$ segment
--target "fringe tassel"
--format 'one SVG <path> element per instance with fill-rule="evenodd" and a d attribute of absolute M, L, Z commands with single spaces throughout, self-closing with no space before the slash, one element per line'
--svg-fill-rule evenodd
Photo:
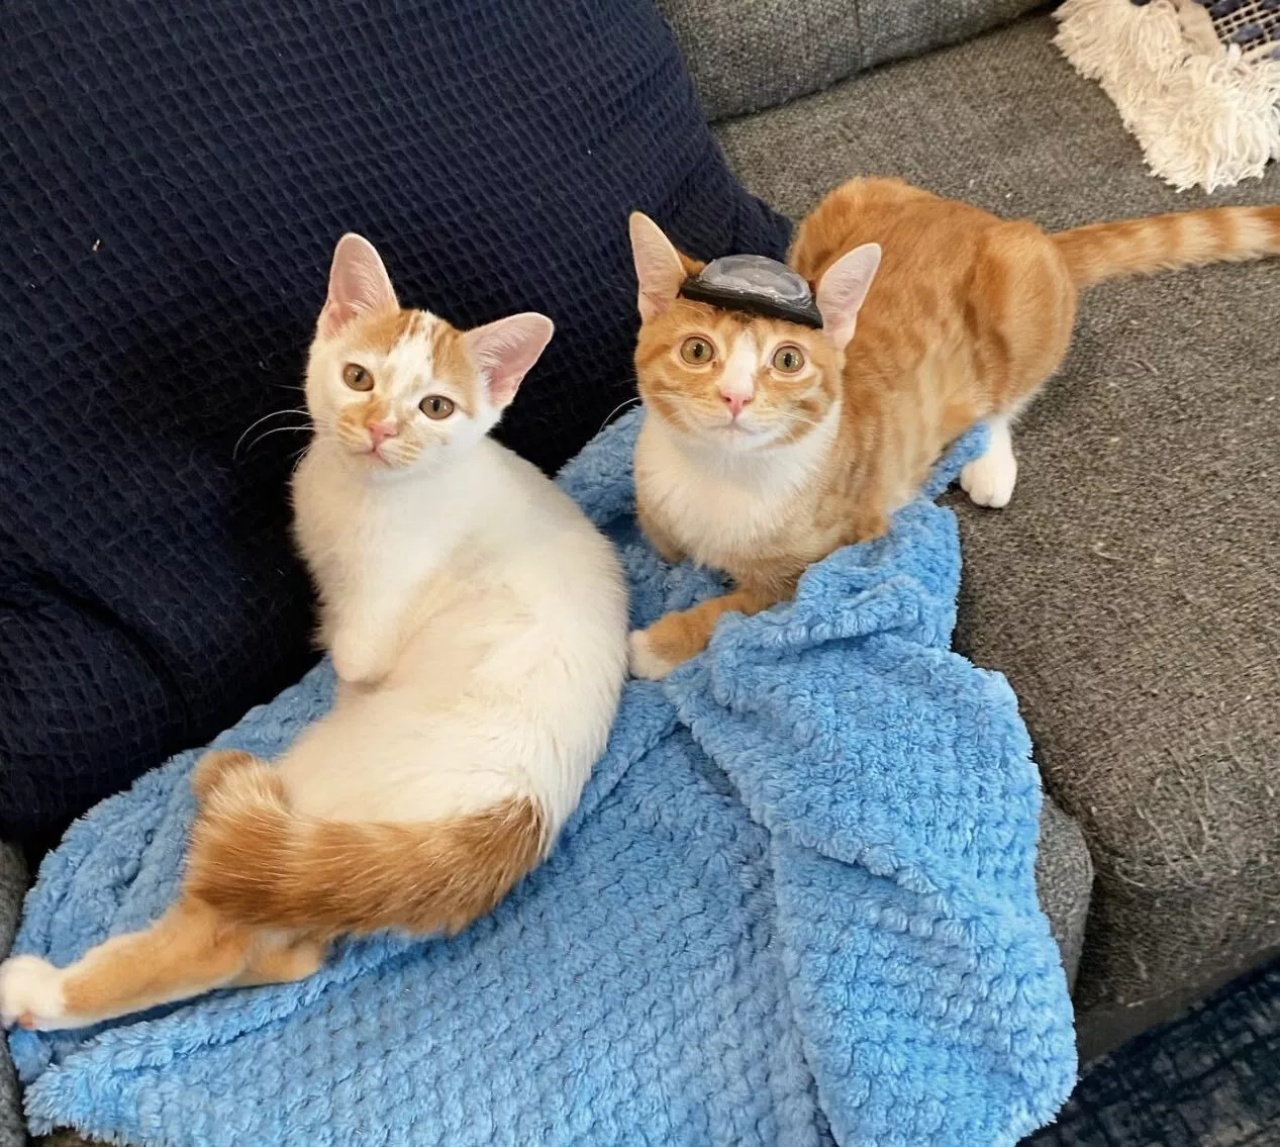
<path fill-rule="evenodd" d="M 1066 0 L 1055 13 L 1061 25 L 1054 42 L 1081 75 L 1098 81 L 1117 107 L 1126 128 L 1137 138 L 1151 171 L 1180 190 L 1199 185 L 1209 192 L 1262 174 L 1269 159 L 1280 156 L 1280 61 L 1245 56 L 1238 45 L 1221 44 L 1203 7 L 1188 0 L 1155 0 L 1141 7 L 1126 0 Z"/>

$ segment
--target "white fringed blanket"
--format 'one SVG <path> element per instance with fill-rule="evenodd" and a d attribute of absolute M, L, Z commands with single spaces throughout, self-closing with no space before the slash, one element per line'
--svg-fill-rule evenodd
<path fill-rule="evenodd" d="M 1055 43 L 1084 77 L 1097 80 L 1116 105 L 1127 129 L 1136 137 L 1153 172 L 1180 190 L 1200 185 L 1207 192 L 1261 175 L 1268 161 L 1280 156 L 1280 0 L 1067 0 L 1055 13 L 1061 25 Z"/>

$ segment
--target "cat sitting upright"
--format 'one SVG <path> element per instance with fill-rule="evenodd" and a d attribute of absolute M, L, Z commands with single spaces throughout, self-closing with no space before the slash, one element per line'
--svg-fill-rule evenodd
<path fill-rule="evenodd" d="M 306 394 L 315 436 L 294 480 L 296 535 L 320 594 L 322 639 L 340 680 L 335 706 L 272 765 L 233 750 L 209 752 L 191 779 L 198 802 L 179 899 L 150 929 L 109 939 L 63 970 L 30 955 L 0 965 L 0 1011 L 7 1026 L 46 1029 L 77 1027 L 223 987 L 300 979 L 318 968 L 333 937 L 392 929 L 409 933 L 455 932 L 491 908 L 549 852 L 604 748 L 626 673 L 627 592 L 612 546 L 541 472 L 487 437 L 554 332 L 550 319 L 522 313 L 464 333 L 428 312 L 401 308 L 378 253 L 358 235 L 340 240 L 308 365 Z"/>
<path fill-rule="evenodd" d="M 976 422 L 990 426 L 988 452 L 964 468 L 960 482 L 975 503 L 999 508 L 1009 502 L 1017 476 L 1009 424 L 1061 362 L 1069 345 L 1080 289 L 1111 277 L 1280 253 L 1280 206 L 1214 209 L 1092 225 L 1050 235 L 1028 221 L 1010 221 L 891 179 L 856 179 L 831 192 L 801 224 L 790 252 L 791 271 L 769 260 L 737 256 L 705 266 L 682 255 L 651 220 L 635 214 L 631 231 L 642 321 L 635 361 L 645 415 L 635 455 L 638 516 L 649 541 L 669 559 L 686 557 L 732 575 L 733 591 L 666 616 L 632 637 L 631 662 L 637 676 L 658 678 L 704 649 L 720 616 L 731 611 L 753 614 L 791 596 L 805 567 L 839 548 L 884 534 L 893 512 L 911 499 L 946 446 Z"/>

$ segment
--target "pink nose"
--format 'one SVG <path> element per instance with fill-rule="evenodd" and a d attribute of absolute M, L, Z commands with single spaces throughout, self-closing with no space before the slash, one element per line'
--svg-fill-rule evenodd
<path fill-rule="evenodd" d="M 726 394 L 722 393 L 722 397 L 729 408 L 733 418 L 737 418 L 744 407 L 751 403 L 751 396 L 743 396 L 739 394 Z"/>
<path fill-rule="evenodd" d="M 394 423 L 386 422 L 373 422 L 366 425 L 372 439 L 372 445 L 375 450 L 379 448 L 384 440 L 398 436 L 398 428 Z"/>

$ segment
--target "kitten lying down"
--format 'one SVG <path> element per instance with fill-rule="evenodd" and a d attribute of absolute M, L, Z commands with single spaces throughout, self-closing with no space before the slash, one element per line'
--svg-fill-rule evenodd
<path fill-rule="evenodd" d="M 0 965 L 0 1012 L 6 1026 L 46 1029 L 77 1027 L 224 987 L 299 979 L 318 969 L 333 938 L 390 929 L 411 933 L 455 932 L 492 908 L 549 851 L 606 743 L 626 672 L 627 592 L 611 545 L 542 473 L 487 437 L 554 332 L 550 319 L 524 313 L 463 333 L 428 312 L 401 309 L 379 255 L 364 239 L 348 234 L 338 245 L 308 367 L 306 390 L 315 436 L 294 480 L 296 537 L 320 593 L 322 636 L 340 680 L 335 707 L 272 766 L 236 750 L 207 753 L 192 776 L 198 804 L 180 897 L 148 930 L 110 939 L 64 970 L 30 955 Z"/>

